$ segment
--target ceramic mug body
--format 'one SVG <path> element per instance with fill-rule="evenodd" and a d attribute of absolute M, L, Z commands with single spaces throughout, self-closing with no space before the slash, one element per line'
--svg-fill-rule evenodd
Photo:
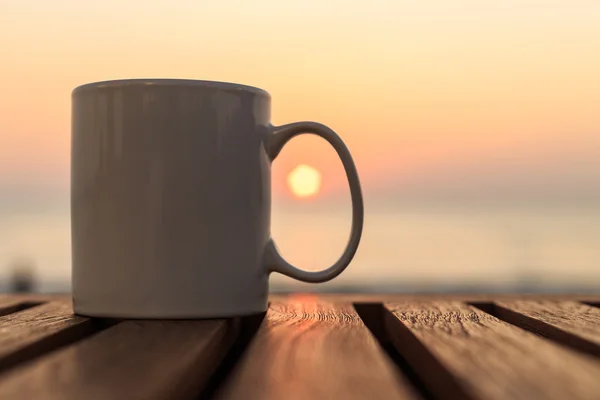
<path fill-rule="evenodd" d="M 270 125 L 270 96 L 263 90 L 241 85 L 190 80 L 126 80 L 94 83 L 79 87 L 73 91 L 71 189 L 73 296 L 75 313 L 91 316 L 134 318 L 199 318 L 237 316 L 261 312 L 266 309 L 269 272 L 276 271 L 308 281 L 324 281 L 340 273 L 350 261 L 360 238 L 350 238 L 351 256 L 319 274 L 301 271 L 286 263 L 279 255 L 270 237 L 270 170 L 272 161 L 286 141 L 297 134 L 292 124 L 278 130 Z M 328 128 L 312 123 L 301 123 L 302 132 Z M 362 229 L 362 199 L 356 176 L 360 202 L 360 228 L 354 218 L 353 230 Z"/>

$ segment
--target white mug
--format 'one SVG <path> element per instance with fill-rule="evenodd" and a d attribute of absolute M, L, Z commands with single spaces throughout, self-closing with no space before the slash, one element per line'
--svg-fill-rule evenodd
<path fill-rule="evenodd" d="M 348 266 L 358 247 L 363 227 L 363 202 L 358 175 L 350 153 L 338 135 L 326 126 L 312 122 L 300 122 L 277 127 L 270 124 L 270 95 L 261 89 L 237 84 L 205 81 L 168 79 L 136 79 L 92 83 L 75 88 L 72 95 L 72 139 L 71 190 L 73 302 L 75 313 L 89 316 L 124 318 L 204 318 L 248 315 L 266 311 L 269 273 L 277 272 L 305 282 L 322 282 L 334 278 Z M 303 133 L 317 134 L 329 142 L 339 154 L 347 175 L 352 199 L 352 225 L 349 241 L 340 259 L 332 266 L 322 271 L 310 272 L 296 268 L 282 258 L 270 236 L 271 189 L 270 184 L 271 163 L 289 139 Z"/>

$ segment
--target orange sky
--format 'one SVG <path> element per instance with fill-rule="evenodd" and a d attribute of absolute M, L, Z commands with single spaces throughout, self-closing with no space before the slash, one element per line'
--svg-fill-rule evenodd
<path fill-rule="evenodd" d="M 540 169 L 555 169 L 557 163 L 565 163 L 565 168 L 600 170 L 600 2 L 593 0 L 517 0 L 335 1 L 162 1 L 37 1 L 5 0 L 0 3 L 0 188 L 17 182 L 62 187 L 68 182 L 70 113 L 70 91 L 77 85 L 91 81 L 136 77 L 178 77 L 240 82 L 264 88 L 272 94 L 274 124 L 308 119 L 324 122 L 340 133 L 354 155 L 367 192 L 401 184 L 431 170 L 443 177 L 446 169 L 469 161 L 478 166 L 490 157 L 510 165 L 512 153 L 529 160 L 539 158 Z M 324 193 L 335 193 L 345 186 L 342 168 L 327 145 L 312 138 L 300 138 L 283 151 L 274 171 L 275 193 L 284 192 L 286 174 L 301 162 L 322 171 Z M 576 164 L 583 157 L 588 161 L 584 166 Z"/>

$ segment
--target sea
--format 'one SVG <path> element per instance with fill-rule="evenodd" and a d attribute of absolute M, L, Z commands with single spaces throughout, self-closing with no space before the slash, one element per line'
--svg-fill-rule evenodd
<path fill-rule="evenodd" d="M 401 206 L 403 207 L 367 207 L 361 245 L 352 263 L 340 276 L 329 282 L 321 284 L 306 284 L 275 274 L 270 277 L 270 289 L 275 292 L 298 291 L 429 293 L 447 292 L 582 292 L 600 292 L 600 207 L 569 208 L 501 207 L 474 208 Z M 14 211 L 0 210 L 0 291 L 7 291 L 16 268 L 26 265 L 32 268 L 36 292 L 65 292 L 70 290 L 71 248 L 69 208 L 63 208 L 40 211 Z M 346 245 L 351 219 L 349 210 L 336 208 L 318 210 L 286 209 L 277 206 L 272 213 L 272 234 L 282 254 L 294 265 L 310 270 L 317 270 L 333 264 Z"/>

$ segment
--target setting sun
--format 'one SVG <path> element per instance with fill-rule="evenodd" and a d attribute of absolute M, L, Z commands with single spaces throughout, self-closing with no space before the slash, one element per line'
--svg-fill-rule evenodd
<path fill-rule="evenodd" d="M 314 168 L 304 164 L 300 164 L 290 172 L 287 179 L 288 185 L 292 193 L 296 196 L 301 198 L 314 196 L 319 192 L 321 184 L 321 175 L 319 171 Z"/>

